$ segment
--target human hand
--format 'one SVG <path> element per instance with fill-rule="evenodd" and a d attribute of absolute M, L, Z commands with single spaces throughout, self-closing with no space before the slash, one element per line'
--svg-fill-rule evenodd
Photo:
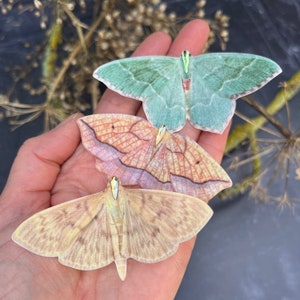
<path fill-rule="evenodd" d="M 123 283 L 119 278 L 114 264 L 94 271 L 80 271 L 61 265 L 56 258 L 46 258 L 31 253 L 12 242 L 11 235 L 20 223 L 35 213 L 54 205 L 89 194 L 101 191 L 106 186 L 107 180 L 105 175 L 98 172 L 95 167 L 95 158 L 83 148 L 80 142 L 80 134 L 76 122 L 80 115 L 69 118 L 53 130 L 25 142 L 18 154 L 12 168 L 5 188 L 0 199 L 0 298 L 17 299 L 53 299 L 59 297 L 63 299 L 117 299 L 173 299 L 176 293 L 187 266 L 195 242 L 195 238 L 180 245 L 176 254 L 161 262 L 152 264 L 145 264 L 129 259 L 126 279 Z M 189 50 L 194 56 L 200 54 L 208 37 L 208 25 L 198 19 L 186 24 L 172 44 L 169 35 L 162 33 L 154 33 L 143 42 L 136 51 L 134 55 L 164 55 L 179 56 L 184 49 Z M 97 108 L 96 113 L 121 113 L 144 116 L 140 102 L 123 97 L 111 91 L 107 91 L 103 96 Z M 220 163 L 227 138 L 228 129 L 221 135 L 200 131 L 187 124 L 182 131 L 194 139 Z"/>

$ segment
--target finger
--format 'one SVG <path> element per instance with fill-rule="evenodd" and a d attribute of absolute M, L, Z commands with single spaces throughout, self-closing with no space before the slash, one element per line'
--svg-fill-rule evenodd
<path fill-rule="evenodd" d="M 23 213 L 33 212 L 49 206 L 50 200 L 50 191 L 55 183 L 60 170 L 61 165 L 74 153 L 80 142 L 80 133 L 76 121 L 81 115 L 77 114 L 67 119 L 54 129 L 37 137 L 29 139 L 22 145 L 13 164 L 6 186 L 1 196 L 1 205 L 6 205 L 15 209 L 18 208 Z M 14 198 L 9 196 L 14 194 Z M 15 215 L 18 215 L 15 210 Z"/>
<path fill-rule="evenodd" d="M 201 54 L 204 48 L 208 38 L 209 32 L 209 27 L 206 22 L 202 20 L 197 19 L 189 22 L 183 27 L 176 38 L 172 44 L 168 53 L 169 56 L 180 56 L 183 50 L 188 50 L 193 56 Z"/>
<path fill-rule="evenodd" d="M 171 46 L 168 52 L 168 56 L 176 56 L 176 57 L 180 56 L 183 50 L 189 50 L 192 55 L 199 55 L 203 50 L 207 41 L 209 33 L 209 29 L 208 25 L 205 21 L 199 20 L 193 20 L 186 24 L 181 30 L 178 34 Z M 200 131 L 191 125 L 187 122 L 185 126 L 181 132 L 187 135 L 195 140 L 199 137 Z M 145 117 L 145 115 L 141 107 L 137 115 Z"/>
<path fill-rule="evenodd" d="M 201 132 L 200 137 L 199 135 L 198 141 L 199 145 L 203 148 L 219 163 L 223 160 L 222 159 L 224 152 L 228 135 L 230 130 L 231 122 L 230 123 L 226 128 L 222 134 L 213 133 L 209 132 Z"/>
<path fill-rule="evenodd" d="M 117 113 L 130 114 L 135 115 L 137 111 L 141 105 L 140 101 L 135 100 L 122 96 L 117 93 L 110 90 L 107 90 L 104 94 L 99 103 L 94 113 Z M 169 35 L 165 33 L 161 32 L 154 33 L 146 38 L 136 50 L 132 56 L 158 55 L 165 55 L 169 48 L 171 43 L 171 39 Z"/>

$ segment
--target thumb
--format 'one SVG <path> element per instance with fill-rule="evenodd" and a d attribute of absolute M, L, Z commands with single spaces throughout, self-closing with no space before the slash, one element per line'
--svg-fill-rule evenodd
<path fill-rule="evenodd" d="M 31 138 L 26 141 L 19 150 L 10 172 L 7 183 L 0 198 L 0 205 L 1 221 L 8 220 L 17 219 L 22 215 L 26 215 L 31 214 L 39 210 L 49 207 L 52 188 L 60 171 L 61 165 L 73 154 L 80 142 L 80 133 L 75 121 L 82 116 L 79 113 L 70 117 L 64 121 L 54 129 L 37 137 Z"/>

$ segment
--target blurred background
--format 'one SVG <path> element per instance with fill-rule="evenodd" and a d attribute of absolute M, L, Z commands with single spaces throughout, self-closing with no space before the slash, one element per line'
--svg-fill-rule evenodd
<path fill-rule="evenodd" d="M 300 221 L 299 198 L 300 160 L 299 124 L 300 98 L 299 90 L 300 48 L 300 2 L 296 0 L 271 0 L 175 1 L 83 1 L 64 1 L 0 1 L 0 111 L 1 115 L 0 130 L 0 192 L 4 187 L 10 168 L 19 148 L 27 138 L 40 134 L 74 111 L 91 112 L 100 96 L 99 83 L 91 78 L 92 71 L 101 63 L 126 56 L 151 32 L 164 29 L 174 35 L 187 20 L 198 16 L 208 20 L 212 30 L 208 51 L 246 52 L 266 56 L 277 62 L 284 72 L 252 96 L 252 100 L 261 105 L 263 110 L 273 104 L 272 116 L 256 130 L 241 127 L 247 138 L 228 150 L 222 164 L 233 179 L 235 188 L 213 199 L 210 203 L 215 212 L 213 218 L 198 236 L 191 260 L 176 299 L 286 299 L 299 299 L 300 285 L 299 225 Z M 253 121 L 264 112 L 258 112 L 240 98 L 237 104 L 237 112 Z M 245 121 L 235 115 L 232 128 L 245 125 Z M 230 140 L 237 141 L 234 134 Z"/>

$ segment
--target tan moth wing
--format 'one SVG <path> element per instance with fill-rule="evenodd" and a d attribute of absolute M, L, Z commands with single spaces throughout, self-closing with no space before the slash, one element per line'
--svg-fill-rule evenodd
<path fill-rule="evenodd" d="M 60 263 L 79 270 L 94 270 L 105 266 L 114 261 L 121 279 L 124 280 L 126 276 L 126 262 L 129 257 L 142 262 L 150 263 L 160 261 L 172 255 L 178 247 L 179 243 L 189 239 L 198 233 L 208 221 L 212 215 L 212 211 L 206 203 L 196 198 L 178 193 L 152 190 L 128 189 L 118 185 L 115 194 L 110 181 L 105 191 L 73 200 L 50 208 L 37 213 L 22 223 L 13 234 L 12 239 L 19 245 L 36 254 L 51 257 L 58 257 Z"/>
<path fill-rule="evenodd" d="M 175 253 L 180 243 L 190 239 L 198 233 L 207 223 L 213 214 L 212 210 L 205 202 L 194 197 L 178 193 L 154 190 L 132 189 L 123 189 L 121 196 L 127 199 L 128 203 L 124 223 L 124 238 L 126 232 L 127 238 L 123 240 L 122 248 L 121 252 L 123 256 L 133 258 L 141 262 L 152 263 L 166 259 Z"/>
<path fill-rule="evenodd" d="M 90 223 L 96 215 L 102 216 L 103 212 L 103 192 L 80 198 L 57 205 L 37 213 L 24 221 L 15 231 L 12 237 L 13 241 L 30 251 L 37 254 L 50 257 L 54 257 L 59 256 L 67 251 L 70 246 L 82 232 L 83 228 L 90 224 Z"/>

